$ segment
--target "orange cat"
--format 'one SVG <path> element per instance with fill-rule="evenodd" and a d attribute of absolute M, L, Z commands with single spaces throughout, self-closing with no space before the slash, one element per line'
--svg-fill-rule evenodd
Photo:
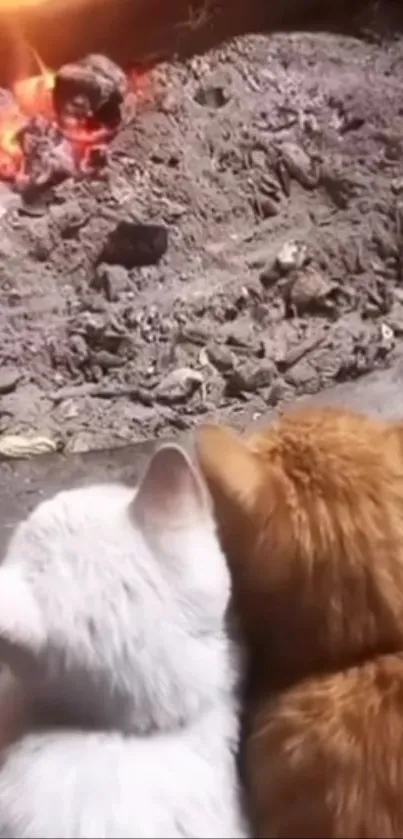
<path fill-rule="evenodd" d="M 235 603 L 251 654 L 250 690 L 246 705 L 245 774 L 251 809 L 258 837 L 403 837 L 403 427 L 370 419 L 355 413 L 333 408 L 306 409 L 290 413 L 263 432 L 245 439 L 221 427 L 204 426 L 196 439 L 199 459 L 214 499 L 222 541 L 232 571 Z"/>

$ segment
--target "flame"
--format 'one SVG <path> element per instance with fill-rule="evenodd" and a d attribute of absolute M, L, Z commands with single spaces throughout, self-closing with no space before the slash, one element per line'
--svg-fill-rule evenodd
<path fill-rule="evenodd" d="M 29 118 L 38 115 L 53 119 L 52 92 L 55 78 L 55 74 L 44 66 L 36 52 L 30 49 L 38 68 L 38 74 L 16 81 L 12 87 L 10 98 L 4 103 L 0 101 L 0 178 L 6 180 L 13 180 L 23 173 L 24 163 L 22 150 L 18 140 L 19 134 L 26 124 Z"/>
<path fill-rule="evenodd" d="M 13 86 L 13 94 L 21 112 L 27 116 L 34 116 L 39 115 L 51 118 L 54 116 L 53 112 L 52 93 L 55 81 L 55 74 L 47 68 L 43 67 L 39 74 L 19 81 L 15 82 Z"/>
<path fill-rule="evenodd" d="M 64 119 L 62 126 L 58 121 L 53 102 L 53 92 L 56 74 L 44 65 L 35 53 L 35 58 L 38 68 L 38 74 L 17 80 L 12 87 L 12 96 L 5 103 L 0 99 L 0 180 L 17 181 L 22 180 L 26 173 L 24 156 L 19 140 L 20 133 L 33 117 L 42 117 L 58 129 L 71 144 L 75 159 L 82 162 L 82 169 L 90 157 L 91 151 L 105 144 L 110 137 L 110 132 L 104 125 L 85 125 L 72 118 Z"/>
<path fill-rule="evenodd" d="M 23 116 L 19 110 L 17 104 L 13 105 L 10 104 L 1 109 L 0 116 L 0 176 L 5 180 L 12 180 L 20 170 L 23 162 L 23 155 L 17 139 L 18 133 L 24 125 L 24 120 Z"/>

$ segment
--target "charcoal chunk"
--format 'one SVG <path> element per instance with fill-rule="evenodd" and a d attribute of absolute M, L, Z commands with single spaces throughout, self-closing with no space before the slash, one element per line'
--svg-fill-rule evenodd
<path fill-rule="evenodd" d="M 168 246 L 168 232 L 165 226 L 157 224 L 142 224 L 122 219 L 109 234 L 98 259 L 98 263 L 117 264 L 129 269 L 136 267 L 146 266 L 158 263 L 165 253 Z"/>
<path fill-rule="evenodd" d="M 121 120 L 121 108 L 128 91 L 128 82 L 125 74 L 121 68 L 105 56 L 99 55 L 90 55 L 75 63 L 66 64 L 57 72 L 53 92 L 53 100 L 55 109 L 61 124 L 68 122 L 72 120 L 81 124 L 85 124 L 89 130 L 96 122 L 112 129 L 118 126 Z"/>

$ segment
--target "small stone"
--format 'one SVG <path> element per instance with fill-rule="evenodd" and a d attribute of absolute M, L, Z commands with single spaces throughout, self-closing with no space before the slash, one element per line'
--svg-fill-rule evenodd
<path fill-rule="evenodd" d="M 294 241 L 290 241 L 284 243 L 284 244 L 278 253 L 276 258 L 276 262 L 281 271 L 285 274 L 302 267 L 306 259 L 307 250 L 307 246 Z"/>
<path fill-rule="evenodd" d="M 214 344 L 210 344 L 207 348 L 207 354 L 210 362 L 219 372 L 225 372 L 234 369 L 234 357 L 230 350 L 220 345 Z"/>
<path fill-rule="evenodd" d="M 274 382 L 267 395 L 266 399 L 268 406 L 272 407 L 276 407 L 280 403 L 289 400 L 293 394 L 293 391 L 290 385 L 285 382 L 284 379 L 279 378 Z"/>
<path fill-rule="evenodd" d="M 269 289 L 273 287 L 281 277 L 281 272 L 276 264 L 267 266 L 260 275 L 259 279 L 262 284 L 263 288 Z"/>
<path fill-rule="evenodd" d="M 104 263 L 122 266 L 128 270 L 137 267 L 153 265 L 159 262 L 166 252 L 168 245 L 168 233 L 167 228 L 160 224 L 142 224 L 122 219 L 109 234 L 98 258 L 97 264 Z"/>
<path fill-rule="evenodd" d="M 391 329 L 395 335 L 399 337 L 403 335 L 403 306 L 400 302 L 396 302 L 393 306 L 391 311 L 388 316 L 388 324 Z M 396 297 L 396 290 L 395 295 Z"/>
<path fill-rule="evenodd" d="M 329 281 L 316 271 L 312 270 L 301 274 L 294 281 L 289 291 L 289 305 L 295 308 L 299 313 L 312 311 L 323 309 L 326 299 L 335 288 L 334 284 Z"/>
<path fill-rule="evenodd" d="M 391 189 L 394 194 L 398 194 L 402 192 L 403 192 L 403 179 L 402 177 L 398 177 L 392 181 L 391 188 Z"/>
<path fill-rule="evenodd" d="M 310 190 L 318 184 L 318 175 L 314 170 L 313 162 L 308 154 L 297 144 L 290 142 L 284 142 L 281 147 L 282 158 L 285 166 L 290 176 L 296 180 L 302 186 Z"/>
<path fill-rule="evenodd" d="M 248 361 L 230 373 L 227 378 L 226 387 L 227 394 L 234 397 L 243 392 L 255 392 L 271 384 L 274 373 L 274 365 L 268 362 L 259 363 Z"/>
<path fill-rule="evenodd" d="M 130 283 L 126 269 L 119 265 L 100 264 L 96 268 L 92 283 L 93 288 L 104 293 L 109 302 L 116 302 L 119 298 L 121 293 L 127 289 Z"/>
<path fill-rule="evenodd" d="M 21 373 L 17 368 L 9 367 L 0 367 L 0 394 L 5 395 L 10 393 L 14 391 L 17 385 L 21 378 Z"/>
<path fill-rule="evenodd" d="M 204 381 L 204 376 L 200 372 L 188 367 L 183 367 L 173 371 L 165 377 L 157 387 L 155 395 L 157 400 L 169 404 L 173 404 L 185 401 L 193 395 L 202 385 Z"/>
<path fill-rule="evenodd" d="M 264 151 L 260 149 L 253 149 L 250 153 L 250 162 L 253 167 L 262 168 L 266 167 L 266 155 Z"/>
<path fill-rule="evenodd" d="M 277 216 L 279 211 L 279 205 L 275 200 L 268 196 L 259 197 L 259 206 L 260 212 L 263 218 L 269 218 Z"/>
<path fill-rule="evenodd" d="M 28 459 L 32 457 L 56 452 L 58 449 L 58 443 L 54 440 L 41 436 L 27 436 L 7 434 L 0 437 L 0 459 Z"/>
<path fill-rule="evenodd" d="M 386 353 L 390 352 L 393 348 L 395 344 L 395 336 L 393 330 L 390 326 L 385 323 L 382 323 L 380 328 L 381 338 L 381 352 Z"/>
<path fill-rule="evenodd" d="M 69 339 L 69 347 L 76 362 L 80 365 L 84 363 L 88 360 L 89 353 L 87 344 L 83 336 L 77 333 L 71 335 Z"/>
<path fill-rule="evenodd" d="M 286 378 L 288 383 L 298 389 L 309 389 L 316 384 L 318 378 L 316 373 L 307 360 L 303 359 L 297 364 L 287 373 Z"/>
<path fill-rule="evenodd" d="M 76 402 L 72 399 L 68 399 L 62 402 L 61 402 L 59 410 L 65 420 L 71 420 L 76 418 L 79 414 L 79 408 Z"/>
<path fill-rule="evenodd" d="M 100 367 L 102 371 L 118 367 L 123 366 L 126 360 L 121 356 L 115 354 L 104 349 L 100 350 L 91 352 L 91 362 L 96 365 Z"/>
<path fill-rule="evenodd" d="M 277 282 L 280 279 L 281 273 L 278 266 L 275 264 L 271 264 L 264 269 L 261 273 L 259 278 L 262 285 L 265 289 L 269 289 L 273 287 Z"/>

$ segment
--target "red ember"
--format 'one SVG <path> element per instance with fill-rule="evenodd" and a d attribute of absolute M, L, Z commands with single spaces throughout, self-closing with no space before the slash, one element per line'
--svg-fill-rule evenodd
<path fill-rule="evenodd" d="M 128 89 L 128 81 L 123 71 L 103 56 L 90 56 L 75 65 L 67 65 L 56 73 L 41 66 L 39 74 L 16 82 L 11 92 L 0 90 L 0 179 L 14 182 L 20 186 L 50 182 L 53 174 L 73 174 L 71 164 L 73 160 L 77 174 L 89 169 L 98 149 L 102 149 L 115 132 L 121 120 L 121 107 Z M 59 148 L 61 152 L 61 161 L 57 160 Z M 43 167 L 43 178 L 39 171 Z M 67 157 L 71 162 L 65 165 Z M 69 151 L 66 158 L 67 144 Z M 28 146 L 30 154 L 26 152 Z"/>

